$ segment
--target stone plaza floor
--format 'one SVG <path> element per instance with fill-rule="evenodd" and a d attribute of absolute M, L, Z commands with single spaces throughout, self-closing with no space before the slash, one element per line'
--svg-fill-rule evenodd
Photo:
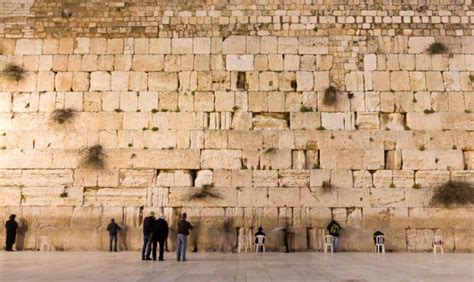
<path fill-rule="evenodd" d="M 176 262 L 174 253 L 165 253 L 165 262 L 141 261 L 139 252 L 121 252 L 117 253 L 99 252 L 35 252 L 28 251 L 10 253 L 0 252 L 0 281 L 328 281 L 351 280 L 390 281 L 474 281 L 474 254 L 453 254 L 435 255 L 431 253 L 388 253 L 384 254 L 366 253 L 345 253 L 327 254 L 315 252 L 253 254 L 189 253 L 187 262 Z"/>

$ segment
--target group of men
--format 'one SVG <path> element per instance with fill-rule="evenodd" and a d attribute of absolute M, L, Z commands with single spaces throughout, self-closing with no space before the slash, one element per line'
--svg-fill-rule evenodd
<path fill-rule="evenodd" d="M 160 215 L 158 219 L 155 218 L 155 213 L 151 212 L 144 220 L 143 225 L 143 237 L 142 260 L 152 260 L 156 261 L 157 257 L 157 245 L 159 245 L 159 255 L 158 260 L 163 262 L 164 258 L 165 243 L 168 237 L 169 229 L 167 221 L 165 219 L 164 215 Z M 177 261 L 186 261 L 187 238 L 193 227 L 186 219 L 188 214 L 182 212 L 181 219 L 178 224 L 177 233 Z M 6 251 L 13 251 L 13 246 L 15 242 L 18 224 L 15 220 L 16 215 L 12 213 L 5 225 L 6 231 Z M 109 252 L 113 251 L 117 252 L 117 237 L 119 232 L 122 228 L 112 218 L 111 221 L 107 227 L 109 234 Z M 329 234 L 333 236 L 333 249 L 337 253 L 339 242 L 339 237 L 342 227 L 333 219 L 327 227 Z M 260 235 L 265 235 L 261 226 L 255 236 Z M 379 231 L 374 232 L 374 243 L 377 235 L 384 235 Z M 286 251 L 289 252 L 287 238 L 285 238 Z"/>

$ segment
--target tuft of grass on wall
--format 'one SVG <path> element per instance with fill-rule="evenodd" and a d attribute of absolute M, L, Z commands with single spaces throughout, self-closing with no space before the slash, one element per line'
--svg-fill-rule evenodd
<path fill-rule="evenodd" d="M 449 181 L 435 188 L 435 191 L 433 195 L 431 200 L 431 204 L 435 206 L 442 206 L 447 208 L 452 206 L 459 205 L 463 205 L 474 204 L 474 185 L 471 183 L 463 181 Z"/>
<path fill-rule="evenodd" d="M 217 193 L 213 191 L 213 187 L 215 187 L 211 184 L 206 184 L 208 185 L 203 185 L 203 187 L 198 191 L 190 194 L 189 196 L 189 200 L 196 200 L 208 198 L 221 198 L 221 196 Z"/>
<path fill-rule="evenodd" d="M 427 49 L 427 52 L 432 55 L 435 54 L 442 54 L 447 52 L 448 50 L 447 46 L 444 44 L 440 42 L 435 42 L 431 44 L 430 45 Z"/>
<path fill-rule="evenodd" d="M 10 64 L 7 64 L 2 72 L 3 76 L 5 76 L 8 80 L 17 81 L 17 82 L 24 79 L 26 75 L 26 73 L 24 69 L 20 66 L 12 63 L 8 63 Z"/>
<path fill-rule="evenodd" d="M 324 92 L 323 103 L 325 105 L 334 105 L 337 101 L 337 88 L 333 86 L 329 86 Z"/>
<path fill-rule="evenodd" d="M 82 162 L 85 167 L 87 167 L 99 169 L 103 169 L 105 166 L 105 160 L 106 156 L 102 146 L 97 144 L 86 149 L 85 151 L 85 155 Z"/>
<path fill-rule="evenodd" d="M 73 110 L 69 108 L 65 109 L 57 109 L 53 111 L 51 118 L 51 120 L 60 124 L 63 124 L 69 121 L 74 118 L 74 114 L 75 115 Z"/>

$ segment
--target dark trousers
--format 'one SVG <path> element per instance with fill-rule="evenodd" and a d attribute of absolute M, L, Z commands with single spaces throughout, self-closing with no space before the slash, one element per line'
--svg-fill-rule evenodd
<path fill-rule="evenodd" d="M 145 254 L 146 255 L 149 256 L 149 254 L 148 250 L 150 247 L 151 240 L 150 236 L 146 235 L 144 235 L 144 240 L 142 250 L 142 258 L 146 258 Z"/>
<path fill-rule="evenodd" d="M 5 249 L 7 251 L 13 251 L 13 243 L 7 243 Z"/>
<path fill-rule="evenodd" d="M 153 259 L 154 260 L 156 260 L 157 256 L 157 248 L 159 243 L 159 260 L 163 260 L 164 258 L 164 248 L 165 240 L 151 240 L 150 246 L 148 248 L 146 257 L 150 257 L 150 252 Z"/>
<path fill-rule="evenodd" d="M 109 251 L 112 252 L 112 248 L 113 246 L 113 250 L 117 252 L 117 235 L 111 235 L 109 236 L 110 242 L 109 247 Z"/>

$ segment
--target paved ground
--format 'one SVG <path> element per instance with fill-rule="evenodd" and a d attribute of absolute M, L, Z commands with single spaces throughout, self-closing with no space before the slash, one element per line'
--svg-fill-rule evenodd
<path fill-rule="evenodd" d="M 140 255 L 135 252 L 112 253 L 104 252 L 18 252 L 10 253 L 0 252 L 0 281 L 66 281 L 211 281 L 306 281 L 369 280 L 399 281 L 414 280 L 437 281 L 474 281 L 474 254 L 453 254 L 435 255 L 431 253 L 390 253 L 378 255 L 374 253 L 339 253 L 335 254 L 313 253 L 294 253 L 288 254 L 280 253 L 250 254 L 190 253 L 187 262 L 176 262 L 172 253 L 166 253 L 164 262 L 143 261 L 139 260 Z"/>

